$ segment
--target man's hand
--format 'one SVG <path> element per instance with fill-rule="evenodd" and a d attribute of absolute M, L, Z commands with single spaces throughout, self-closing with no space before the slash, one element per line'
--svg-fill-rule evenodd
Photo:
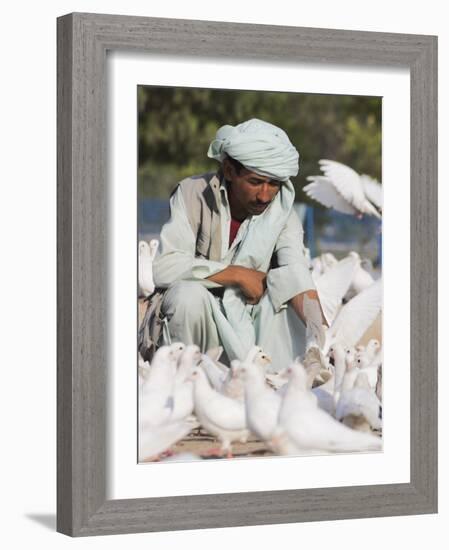
<path fill-rule="evenodd" d="M 224 286 L 235 286 L 239 287 L 245 297 L 248 304 L 257 304 L 260 300 L 265 292 L 266 288 L 266 274 L 256 270 L 235 265 L 230 265 L 222 271 L 207 278 Z"/>
<path fill-rule="evenodd" d="M 316 300 L 319 306 L 321 312 L 322 320 L 322 324 L 328 327 L 328 324 L 321 306 L 319 299 L 318 293 L 314 290 L 309 290 L 293 297 L 290 302 L 298 316 L 303 320 L 304 324 L 308 325 L 306 317 L 304 313 L 304 298 L 306 295 L 308 299 L 312 300 Z"/>
<path fill-rule="evenodd" d="M 239 285 L 242 292 L 246 298 L 247 303 L 253 305 L 259 302 L 266 290 L 266 274 L 262 272 L 253 269 L 243 268 Z"/>

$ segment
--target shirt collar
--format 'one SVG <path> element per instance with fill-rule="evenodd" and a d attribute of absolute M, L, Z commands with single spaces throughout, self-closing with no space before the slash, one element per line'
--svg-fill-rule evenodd
<path fill-rule="evenodd" d="M 225 206 L 229 207 L 228 193 L 227 188 L 227 183 L 224 177 L 225 176 L 222 176 L 220 182 L 220 187 L 219 187 L 222 200 Z"/>

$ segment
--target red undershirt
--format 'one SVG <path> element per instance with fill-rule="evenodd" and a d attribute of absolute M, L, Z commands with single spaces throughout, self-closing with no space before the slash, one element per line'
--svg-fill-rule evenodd
<path fill-rule="evenodd" d="M 231 218 L 230 231 L 229 241 L 229 245 L 230 247 L 235 238 L 238 232 L 240 226 L 242 222 Z"/>

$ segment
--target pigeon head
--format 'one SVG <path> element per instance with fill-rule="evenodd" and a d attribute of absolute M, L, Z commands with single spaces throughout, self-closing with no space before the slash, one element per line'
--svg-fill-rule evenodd
<path fill-rule="evenodd" d="M 200 361 L 202 357 L 198 346 L 194 345 L 189 345 L 184 348 L 178 360 L 178 371 L 179 375 L 183 381 L 188 381 L 192 369 L 197 366 Z"/>
<path fill-rule="evenodd" d="M 145 241 L 140 241 L 138 245 L 138 248 L 139 256 L 143 256 L 150 255 L 150 248 L 149 244 Z"/>
<path fill-rule="evenodd" d="M 172 351 L 174 356 L 177 361 L 185 348 L 185 345 L 181 342 L 175 342 L 169 346 Z"/>
<path fill-rule="evenodd" d="M 190 369 L 190 373 L 187 377 L 187 381 L 196 382 L 200 380 L 206 382 L 208 386 L 210 386 L 206 373 L 200 365 L 195 365 L 194 367 Z"/>
<path fill-rule="evenodd" d="M 157 364 L 170 363 L 176 360 L 175 354 L 174 353 L 170 346 L 161 346 L 156 352 L 153 359 L 152 364 Z"/>
<path fill-rule="evenodd" d="M 159 245 L 159 241 L 156 239 L 152 239 L 149 244 L 149 249 L 151 252 L 151 257 L 154 259 L 158 249 Z"/>
<path fill-rule="evenodd" d="M 356 356 L 354 348 L 346 348 L 345 351 L 345 364 L 347 369 L 351 369 L 355 364 L 355 360 Z"/>
<path fill-rule="evenodd" d="M 271 357 L 266 353 L 262 351 L 258 353 L 257 353 L 253 361 L 253 363 L 259 366 L 265 366 L 271 363 L 272 361 Z"/>
<path fill-rule="evenodd" d="M 194 382 L 198 378 L 200 374 L 199 373 L 200 370 L 198 366 L 197 366 L 193 368 L 192 368 L 187 378 L 188 381 L 190 381 Z"/>
<path fill-rule="evenodd" d="M 264 352 L 260 346 L 255 345 L 251 347 L 251 348 L 244 359 L 244 363 L 253 362 L 257 355 Z"/>
<path fill-rule="evenodd" d="M 370 339 L 366 347 L 367 350 L 372 351 L 378 351 L 380 348 L 380 344 L 379 340 L 375 339 Z"/>
<path fill-rule="evenodd" d="M 263 379 L 264 375 L 257 366 L 260 366 L 253 362 L 241 362 L 235 360 L 231 362 L 231 368 L 235 373 L 235 377 L 236 377 L 244 381 L 255 380 L 259 374 Z"/>
<path fill-rule="evenodd" d="M 360 260 L 360 256 L 356 251 L 352 251 L 350 252 L 349 252 L 348 256 L 351 257 L 356 258 L 354 259 Z"/>
<path fill-rule="evenodd" d="M 356 359 L 355 362 L 355 363 L 357 367 L 362 368 L 368 367 L 370 362 L 369 359 L 364 356 L 359 355 Z"/>
<path fill-rule="evenodd" d="M 181 352 L 180 359 L 182 361 L 189 361 L 196 364 L 201 360 L 201 353 L 199 347 L 196 345 L 186 345 Z"/>

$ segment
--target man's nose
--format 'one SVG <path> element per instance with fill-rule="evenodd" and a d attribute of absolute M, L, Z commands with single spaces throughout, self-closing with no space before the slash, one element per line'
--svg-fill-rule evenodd
<path fill-rule="evenodd" d="M 262 202 L 266 203 L 271 201 L 272 199 L 272 193 L 269 184 L 262 184 L 262 185 L 259 189 L 257 194 L 256 197 L 259 202 Z"/>

